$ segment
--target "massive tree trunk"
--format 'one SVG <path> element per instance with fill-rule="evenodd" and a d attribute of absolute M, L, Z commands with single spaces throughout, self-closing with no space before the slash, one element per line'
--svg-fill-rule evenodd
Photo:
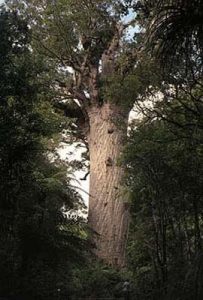
<path fill-rule="evenodd" d="M 114 79 L 120 81 L 121 94 L 124 95 L 126 88 L 124 79 L 134 71 L 134 64 L 136 64 L 137 54 L 127 42 L 125 30 L 132 25 L 132 21 L 123 24 L 123 12 L 128 10 L 129 4 L 123 5 L 124 11 L 117 6 L 115 1 L 92 1 L 53 1 L 41 1 L 37 1 L 40 8 L 35 10 L 35 1 L 26 1 L 29 3 L 23 9 L 29 16 L 33 15 L 35 22 L 29 23 L 36 36 L 36 49 L 58 64 L 57 70 L 61 71 L 61 75 L 54 79 L 53 85 L 59 93 L 55 100 L 59 109 L 63 109 L 66 115 L 74 118 L 74 132 L 78 129 L 76 136 L 89 144 L 90 156 L 90 188 L 89 223 L 91 227 L 97 234 L 95 241 L 97 247 L 96 254 L 110 264 L 121 266 L 125 264 L 125 248 L 128 225 L 128 205 L 125 201 L 121 186 L 123 171 L 118 164 L 118 160 L 124 145 L 127 131 L 128 111 L 119 105 L 121 99 L 116 99 L 118 92 L 113 95 L 113 91 L 115 87 L 113 83 Z M 64 82 L 59 79 L 70 72 Z M 84 12 L 81 17 L 80 8 Z M 46 21 L 48 17 L 50 21 L 48 25 Z M 109 103 L 110 97 L 114 105 Z M 131 99 L 123 99 L 125 103 Z"/>
<path fill-rule="evenodd" d="M 123 170 L 118 161 L 123 149 L 126 139 L 128 116 L 128 112 L 112 104 L 105 103 L 100 107 L 97 105 L 90 107 L 88 114 L 90 127 L 89 143 L 90 159 L 90 189 L 89 212 L 89 225 L 95 232 L 94 237 L 94 241 L 96 245 L 96 255 L 105 262 L 111 265 L 121 267 L 125 265 L 125 249 L 127 237 L 129 218 L 128 204 L 122 191 L 121 183 L 123 175 Z"/>

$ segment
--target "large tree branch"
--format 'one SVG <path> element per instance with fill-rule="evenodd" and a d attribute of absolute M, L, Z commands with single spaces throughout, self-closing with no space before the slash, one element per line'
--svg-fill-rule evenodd
<path fill-rule="evenodd" d="M 87 144 L 87 137 L 89 133 L 89 121 L 87 113 L 79 106 L 74 102 L 70 103 L 63 101 L 55 101 L 54 106 L 56 109 L 62 111 L 65 116 L 69 118 L 74 120 L 71 126 L 72 126 L 73 130 L 73 135 L 80 139 L 81 140 L 86 144 Z"/>
<path fill-rule="evenodd" d="M 59 95 L 58 100 L 59 98 L 59 101 L 63 99 L 63 100 L 68 99 L 76 100 L 79 102 L 78 106 L 82 109 L 89 105 L 90 98 L 89 100 L 88 96 L 87 98 L 84 91 L 79 89 L 73 82 L 73 85 L 69 87 L 68 87 L 66 83 L 61 81 L 58 79 L 56 79 L 56 81 L 61 89 L 62 89 L 62 91 Z"/>
<path fill-rule="evenodd" d="M 117 52 L 119 48 L 120 42 L 124 29 L 124 24 L 120 23 L 117 23 L 114 30 L 115 30 L 114 34 L 111 41 L 107 47 L 104 51 L 101 58 L 102 62 L 102 75 L 106 76 L 111 75 L 114 73 L 115 69 L 115 64 L 116 52 Z"/>
<path fill-rule="evenodd" d="M 82 91 L 80 91 L 73 87 L 72 89 L 72 87 L 68 89 L 69 97 L 73 99 L 77 99 L 81 105 L 83 107 L 87 105 L 85 104 L 89 104 L 89 99 L 86 97 L 84 92 Z"/>
<path fill-rule="evenodd" d="M 33 36 L 33 40 L 34 39 L 38 42 L 42 49 L 44 49 L 45 53 L 44 52 L 41 54 L 45 54 L 49 57 L 53 59 L 57 59 L 61 64 L 61 65 L 65 67 L 69 67 L 74 68 L 72 69 L 80 73 L 80 64 L 78 60 L 77 60 L 75 55 L 74 57 L 70 56 L 69 58 L 61 56 L 59 56 L 56 52 L 52 50 L 43 43 L 37 36 Z"/>

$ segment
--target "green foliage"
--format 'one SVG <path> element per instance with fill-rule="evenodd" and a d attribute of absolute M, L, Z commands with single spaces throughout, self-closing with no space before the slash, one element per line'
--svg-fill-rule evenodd
<path fill-rule="evenodd" d="M 67 166 L 60 161 L 53 150 L 53 138 L 61 132 L 61 127 L 65 128 L 67 122 L 63 117 L 56 113 L 51 103 L 51 95 L 44 76 L 46 72 L 45 64 L 30 51 L 31 34 L 27 25 L 17 14 L 6 11 L 2 8 L 0 14 L 0 31 L 1 35 L 0 48 L 0 167 L 0 226 L 1 230 L 0 239 L 0 296 L 20 296 L 31 299 L 43 299 L 47 297 L 55 299 L 58 287 L 67 296 L 72 267 L 79 263 L 78 258 L 84 263 L 85 252 L 87 248 L 87 236 L 85 226 L 82 222 L 67 217 L 66 212 L 76 209 L 82 204 L 80 197 L 71 187 L 66 174 Z"/>
<path fill-rule="evenodd" d="M 200 284 L 202 273 L 201 251 L 202 247 L 202 213 L 203 207 L 201 195 L 202 177 L 202 146 L 201 142 L 202 130 L 198 125 L 200 120 L 197 114 L 187 109 L 194 104 L 194 99 L 185 95 L 184 101 L 182 92 L 181 102 L 176 99 L 171 99 L 157 104 L 160 112 L 159 117 L 145 118 L 132 130 L 124 157 L 127 165 L 128 175 L 126 183 L 131 192 L 132 216 L 130 239 L 128 248 L 130 265 L 133 271 L 138 293 L 138 299 L 202 299 L 202 290 Z M 186 293 L 187 285 L 191 286 Z M 196 274 L 193 278 L 191 274 Z"/>
<path fill-rule="evenodd" d="M 102 98 L 124 108 L 132 107 L 132 106 L 135 101 L 139 87 L 140 82 L 139 81 L 136 75 L 129 75 L 124 78 L 121 76 L 116 75 L 102 80 L 102 87 L 101 91 L 102 95 Z"/>
<path fill-rule="evenodd" d="M 26 17 L 32 30 L 34 37 L 32 44 L 33 50 L 55 62 L 56 66 L 62 70 L 64 68 L 72 69 L 74 76 L 64 74 L 62 82 L 65 83 L 65 87 L 81 102 L 81 98 L 78 94 L 82 95 L 82 109 L 84 110 L 93 95 L 93 90 L 98 89 L 99 99 L 97 99 L 100 105 L 106 101 L 111 101 L 113 97 L 116 104 L 120 103 L 124 106 L 132 106 L 137 93 L 137 76 L 131 76 L 132 74 L 128 74 L 128 69 L 133 69 L 135 61 L 132 57 L 129 62 L 126 48 L 131 55 L 133 48 L 129 40 L 124 41 L 125 31 L 119 33 L 118 25 L 123 22 L 123 17 L 127 14 L 132 5 L 131 1 L 118 1 L 110 0 L 104 1 L 100 0 L 90 1 L 71 0 L 67 1 L 61 0 L 53 2 L 33 0 L 26 3 L 16 0 L 8 0 L 7 5 L 14 10 L 20 10 L 21 14 Z M 117 67 L 123 70 L 115 72 L 116 76 L 111 76 L 108 78 L 101 78 L 101 70 L 100 66 L 105 52 L 111 52 L 120 66 Z M 94 85 L 91 84 L 92 78 L 91 72 L 97 72 Z M 114 42 L 115 46 L 110 51 L 110 45 Z M 90 99 L 84 99 L 88 91 Z M 128 76 L 122 78 L 123 74 Z M 123 43 L 122 47 L 119 43 Z M 72 93 L 77 90 L 77 93 Z"/>
<path fill-rule="evenodd" d="M 133 280 L 131 272 L 124 270 L 116 270 L 101 263 L 93 259 L 85 268 L 78 268 L 74 270 L 73 276 L 74 280 L 73 282 L 71 294 L 74 295 L 72 299 L 95 298 L 104 298 L 119 299 L 123 297 L 123 284 L 126 280 L 130 280 L 131 284 L 131 293 L 133 296 Z"/>
<path fill-rule="evenodd" d="M 124 110 L 127 109 L 127 111 L 132 108 L 135 103 L 140 99 L 142 99 L 150 94 L 152 88 L 153 92 L 160 90 L 160 79 L 159 68 L 152 59 L 150 59 L 147 55 L 142 57 L 141 60 L 136 63 L 134 58 L 128 60 L 129 51 L 123 52 L 119 58 L 118 56 L 117 67 L 115 73 L 111 76 L 101 77 L 100 84 L 100 97 L 105 101 L 109 101 Z M 138 47 L 133 42 L 134 47 Z M 127 59 L 128 63 L 125 63 Z"/>
<path fill-rule="evenodd" d="M 41 51 L 52 57 L 60 59 L 59 61 L 69 65 L 73 64 L 78 61 L 78 65 L 85 51 L 80 46 L 82 36 L 89 40 L 91 44 L 88 51 L 95 54 L 95 58 L 98 59 L 96 52 L 100 55 L 102 45 L 107 43 L 112 36 L 112 32 L 114 19 L 110 12 L 117 4 L 113 1 L 75 1 L 71 0 L 67 1 L 62 0 L 50 2 L 34 0 L 23 5 L 21 1 L 7 1 L 8 5 L 15 9 L 17 6 L 26 15 L 37 37 L 36 42 Z M 100 47 L 96 47 L 96 41 L 98 41 L 101 40 Z"/>
<path fill-rule="evenodd" d="M 161 60 L 162 65 L 165 69 L 166 64 L 170 69 L 172 65 L 175 69 L 178 63 L 179 67 L 185 67 L 189 73 L 191 70 L 191 62 L 199 60 L 196 66 L 203 68 L 202 67 L 203 33 L 202 28 L 203 5 L 201 0 L 193 0 L 195 1 L 185 0 L 176 1 L 174 0 L 170 1 L 166 0 L 156 1 L 141 0 L 136 8 L 138 9 L 138 18 L 146 30 L 145 39 L 145 45 L 148 50 Z"/>

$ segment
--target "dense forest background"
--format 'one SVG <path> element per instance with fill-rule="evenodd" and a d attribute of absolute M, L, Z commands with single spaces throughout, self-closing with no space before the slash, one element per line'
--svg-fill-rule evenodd
<path fill-rule="evenodd" d="M 126 296 L 122 285 L 127 279 L 130 283 L 129 293 L 130 299 L 143 300 L 147 299 L 174 300 L 200 300 L 203 296 L 203 259 L 202 246 L 203 224 L 202 179 L 202 148 L 203 108 L 202 104 L 203 86 L 202 75 L 203 25 L 202 21 L 203 9 L 201 1 L 162 1 L 126 1 L 131 10 L 136 12 L 136 32 L 130 43 L 123 41 L 125 51 L 121 52 L 120 67 L 123 73 L 109 81 L 108 96 L 133 101 L 139 117 L 130 122 L 126 145 L 118 163 L 125 166 L 125 176 L 123 176 L 123 192 L 128 199 L 126 205 L 130 206 L 131 220 L 127 246 L 127 265 L 121 269 L 108 266 L 96 258 L 91 237 L 94 234 L 80 213 L 84 208 L 83 201 L 71 182 L 74 170 L 84 168 L 83 162 L 72 162 L 61 160 L 57 150 L 61 142 L 65 142 L 69 145 L 81 138 L 75 128 L 77 121 L 74 115 L 70 115 L 67 107 L 61 106 L 58 101 L 63 92 L 62 77 L 70 71 L 58 68 L 55 60 L 44 53 L 36 42 L 35 32 L 30 27 L 27 16 L 23 15 L 18 1 L 7 1 L 10 8 L 1 5 L 0 12 L 0 210 L 0 296 L 9 299 L 70 299 L 121 298 Z M 126 16 L 125 6 L 115 7 L 121 16 Z M 130 70 L 129 76 L 124 81 L 122 76 Z M 88 150 L 84 162 L 88 161 Z"/>

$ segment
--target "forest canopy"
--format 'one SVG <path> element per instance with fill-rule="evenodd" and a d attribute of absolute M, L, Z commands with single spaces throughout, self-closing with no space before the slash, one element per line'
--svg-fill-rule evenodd
<path fill-rule="evenodd" d="M 0 8 L 0 220 L 0 297 L 7 299 L 94 299 L 99 298 L 153 300 L 200 300 L 203 296 L 202 282 L 203 277 L 202 237 L 203 231 L 202 173 L 203 85 L 202 76 L 203 10 L 202 1 L 147 1 L 82 0 L 37 1 L 8 0 Z M 83 219 L 84 203 L 73 180 L 75 170 L 84 170 L 88 173 L 82 178 L 76 178 L 75 183 L 90 178 L 88 219 Z M 82 146 L 84 150 L 82 161 L 61 160 L 59 150 L 61 143 L 67 147 Z"/>

